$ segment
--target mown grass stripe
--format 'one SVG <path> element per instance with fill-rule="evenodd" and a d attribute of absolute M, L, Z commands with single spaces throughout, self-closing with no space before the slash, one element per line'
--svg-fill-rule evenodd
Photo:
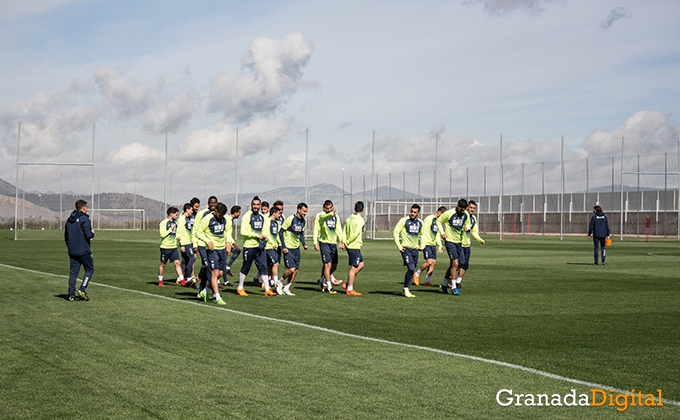
<path fill-rule="evenodd" d="M 428 347 L 359 335 L 288 320 L 269 317 L 235 310 L 218 306 L 208 305 L 202 302 L 188 301 L 132 289 L 128 289 L 102 283 L 90 282 L 90 284 L 127 292 L 135 293 L 147 296 L 200 306 L 206 308 L 225 311 L 231 313 L 268 321 L 272 321 L 302 327 L 324 332 L 347 337 L 420 350 L 502 366 L 570 383 L 602 389 L 610 389 L 616 393 L 627 394 L 629 391 L 609 386 L 563 376 L 511 363 L 464 354 Z M 44 272 L 2 264 L 0 262 L 0 267 L 18 270 L 43 275 L 64 278 L 69 276 Z M 663 398 L 662 403 L 680 406 L 680 402 Z"/>

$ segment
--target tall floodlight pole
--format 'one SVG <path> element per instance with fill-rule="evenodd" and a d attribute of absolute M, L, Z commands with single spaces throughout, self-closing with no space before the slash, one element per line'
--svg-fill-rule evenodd
<path fill-rule="evenodd" d="M 345 168 L 342 168 L 342 216 L 341 216 L 344 221 L 345 219 Z"/>
<path fill-rule="evenodd" d="M 564 239 L 563 238 L 564 224 L 564 213 L 563 215 L 564 209 L 564 135 L 561 136 L 561 164 L 560 179 L 561 187 L 560 210 L 560 240 Z"/>
<path fill-rule="evenodd" d="M 586 157 L 586 194 L 590 193 L 589 192 L 589 159 L 587 155 Z M 584 211 L 586 211 L 585 204 L 584 206 Z"/>
<path fill-rule="evenodd" d="M 545 178 L 544 167 L 544 163 L 542 160 L 541 164 L 541 168 L 542 190 L 542 195 L 544 200 L 543 205 L 543 235 L 545 235 L 545 227 L 547 215 L 547 198 L 545 194 Z"/>
<path fill-rule="evenodd" d="M 20 141 L 21 125 L 21 121 L 18 122 L 17 142 L 16 165 L 16 170 L 15 193 L 15 207 L 14 230 L 14 240 L 17 240 L 18 214 L 18 207 L 19 173 L 20 151 Z"/>
<path fill-rule="evenodd" d="M 167 170 L 168 142 L 168 126 L 166 123 L 165 130 L 165 146 L 164 169 L 164 213 L 167 208 L 167 203 L 168 204 L 167 200 L 168 178 Z"/>
<path fill-rule="evenodd" d="M 62 171 L 60 171 L 60 184 L 59 188 L 60 204 L 59 220 L 60 226 L 60 230 L 62 227 L 62 223 L 63 203 L 63 197 L 62 188 L 63 190 L 62 183 Z"/>
<path fill-rule="evenodd" d="M 372 134 L 372 146 L 371 169 L 371 181 L 370 179 L 371 187 L 371 201 L 373 205 L 372 211 L 369 205 L 369 210 L 371 217 L 371 231 L 373 235 L 372 238 L 375 239 L 375 215 L 376 207 L 374 193 L 374 185 L 375 163 L 375 143 L 376 131 L 377 130 L 373 129 Z"/>
<path fill-rule="evenodd" d="M 680 240 L 680 135 L 677 139 L 678 143 L 678 195 L 678 240 Z"/>
<path fill-rule="evenodd" d="M 133 175 L 133 211 L 134 209 L 133 215 L 134 213 L 133 220 L 133 229 L 137 230 L 136 229 L 136 172 L 134 172 Z"/>
<path fill-rule="evenodd" d="M 638 200 L 637 213 L 638 211 L 637 218 L 636 234 L 639 239 L 639 223 L 641 207 L 642 199 L 641 201 L 640 190 L 640 155 L 638 152 L 637 157 L 637 196 Z"/>
<path fill-rule="evenodd" d="M 306 127 L 305 134 L 306 141 L 305 146 L 305 201 L 309 206 L 308 199 L 309 201 L 308 190 L 308 137 L 309 129 L 307 128 Z"/>
<path fill-rule="evenodd" d="M 501 132 L 500 137 L 500 149 L 499 153 L 500 169 L 500 186 L 499 205 L 498 209 L 500 238 L 502 241 L 503 237 L 503 229 L 501 220 L 503 207 L 502 205 L 504 180 L 503 179 L 503 136 Z"/>
<path fill-rule="evenodd" d="M 239 170 L 238 166 L 239 160 L 239 129 L 237 125 L 235 133 L 236 137 L 235 148 L 235 178 L 234 176 L 235 182 L 235 204 L 238 205 L 238 180 Z"/>
<path fill-rule="evenodd" d="M 438 147 L 439 137 L 439 133 L 438 130 L 435 134 L 435 177 L 434 181 L 435 195 L 435 202 L 439 204 L 438 185 Z"/>
<path fill-rule="evenodd" d="M 470 166 L 466 167 L 466 197 L 469 201 L 470 196 L 469 193 L 469 167 Z"/>
<path fill-rule="evenodd" d="M 374 201 L 374 195 L 373 191 L 374 185 L 375 161 L 375 143 L 376 131 L 377 130 L 373 129 L 372 134 L 372 146 L 371 167 L 371 201 Z"/>
<path fill-rule="evenodd" d="M 524 212 L 524 182 L 525 166 L 524 162 L 522 162 L 521 169 L 521 190 L 520 211 L 520 212 L 521 233 L 524 234 L 523 214 Z"/>
<path fill-rule="evenodd" d="M 621 144 L 621 148 L 620 181 L 620 239 L 622 242 L 623 238 L 624 216 L 623 204 L 624 206 L 623 197 L 623 170 L 624 148 L 624 143 L 625 139 L 622 135 Z"/>
<path fill-rule="evenodd" d="M 95 168 L 94 164 L 95 160 L 95 124 L 93 121 L 92 128 L 92 142 L 91 161 L 92 165 L 91 184 L 91 204 L 94 208 L 95 180 Z"/>

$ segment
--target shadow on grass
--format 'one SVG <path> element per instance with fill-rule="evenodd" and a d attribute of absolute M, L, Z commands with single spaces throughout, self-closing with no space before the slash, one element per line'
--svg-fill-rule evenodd
<path fill-rule="evenodd" d="M 372 291 L 374 292 L 369 292 L 366 294 L 371 294 L 390 295 L 399 297 L 403 297 L 403 296 L 402 292 L 392 291 Z"/>
<path fill-rule="evenodd" d="M 568 262 L 568 263 L 565 264 L 569 265 L 593 265 L 593 263 L 573 263 Z"/>
<path fill-rule="evenodd" d="M 69 297 L 68 294 L 57 294 L 59 295 L 54 295 L 55 298 L 67 300 L 67 302 Z M 79 297 L 80 296 L 75 296 L 75 300 L 78 301 L 84 300 Z"/>

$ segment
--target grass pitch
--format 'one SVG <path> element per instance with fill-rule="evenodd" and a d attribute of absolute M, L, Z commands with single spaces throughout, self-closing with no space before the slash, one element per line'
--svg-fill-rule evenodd
<path fill-rule="evenodd" d="M 301 270 L 294 287 L 295 297 L 264 297 L 262 290 L 247 282 L 248 297 L 239 297 L 233 289 L 223 294 L 228 311 L 196 300 L 196 290 L 173 285 L 155 286 L 159 249 L 150 242 L 93 241 L 95 272 L 88 302 L 66 302 L 67 279 L 0 266 L 0 316 L 0 418 L 498 418 L 603 418 L 621 415 L 614 407 L 500 407 L 495 394 L 505 388 L 521 394 L 590 393 L 591 386 L 576 384 L 505 366 L 394 344 L 401 343 L 495 360 L 620 389 L 652 393 L 661 388 L 665 399 L 680 401 L 680 333 L 680 283 L 677 276 L 680 250 L 676 241 L 642 242 L 630 239 L 610 246 L 607 266 L 592 266 L 592 241 L 586 238 L 531 238 L 529 244 L 504 242 L 489 237 L 484 247 L 473 244 L 471 269 L 464 279 L 463 296 L 442 295 L 438 289 L 413 286 L 414 300 L 401 297 L 404 267 L 392 241 L 367 241 L 363 252 L 366 266 L 355 281 L 360 297 L 319 293 L 315 281 L 319 277 L 320 257 L 311 248 L 303 253 Z M 67 276 L 68 259 L 63 241 L 11 241 L 11 232 L 0 232 L 0 264 Z M 678 418 L 680 408 L 668 402 L 662 407 L 630 407 L 622 414 L 638 418 Z M 346 257 L 342 251 L 336 278 L 347 276 Z M 349 336 L 278 321 L 286 320 L 355 335 Z M 434 277 L 440 281 L 447 259 L 442 253 Z M 386 340 L 393 343 L 370 341 L 357 336 Z M 257 319 L 234 311 L 266 317 Z"/>

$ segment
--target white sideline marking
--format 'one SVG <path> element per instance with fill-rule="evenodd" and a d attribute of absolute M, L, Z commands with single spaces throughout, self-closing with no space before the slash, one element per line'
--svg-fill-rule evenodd
<path fill-rule="evenodd" d="M 172 301 L 197 305 L 206 308 L 221 310 L 236 314 L 247 316 L 264 320 L 273 321 L 307 328 L 330 333 L 342 336 L 354 338 L 426 351 L 472 360 L 488 363 L 523 371 L 550 378 L 581 385 L 602 389 L 608 389 L 621 394 L 628 394 L 630 391 L 620 389 L 604 385 L 571 378 L 515 364 L 474 356 L 468 355 L 427 347 L 358 335 L 293 321 L 268 317 L 239 311 L 218 306 L 209 306 L 201 302 L 182 300 L 132 289 L 128 289 L 101 283 L 89 282 L 89 284 L 105 287 L 117 290 L 131 292 L 148 296 Z M 69 276 L 37 271 L 3 264 L 0 263 L 1 267 L 9 268 L 33 273 L 64 278 L 68 278 Z M 663 398 L 663 403 L 680 406 L 680 402 Z"/>

